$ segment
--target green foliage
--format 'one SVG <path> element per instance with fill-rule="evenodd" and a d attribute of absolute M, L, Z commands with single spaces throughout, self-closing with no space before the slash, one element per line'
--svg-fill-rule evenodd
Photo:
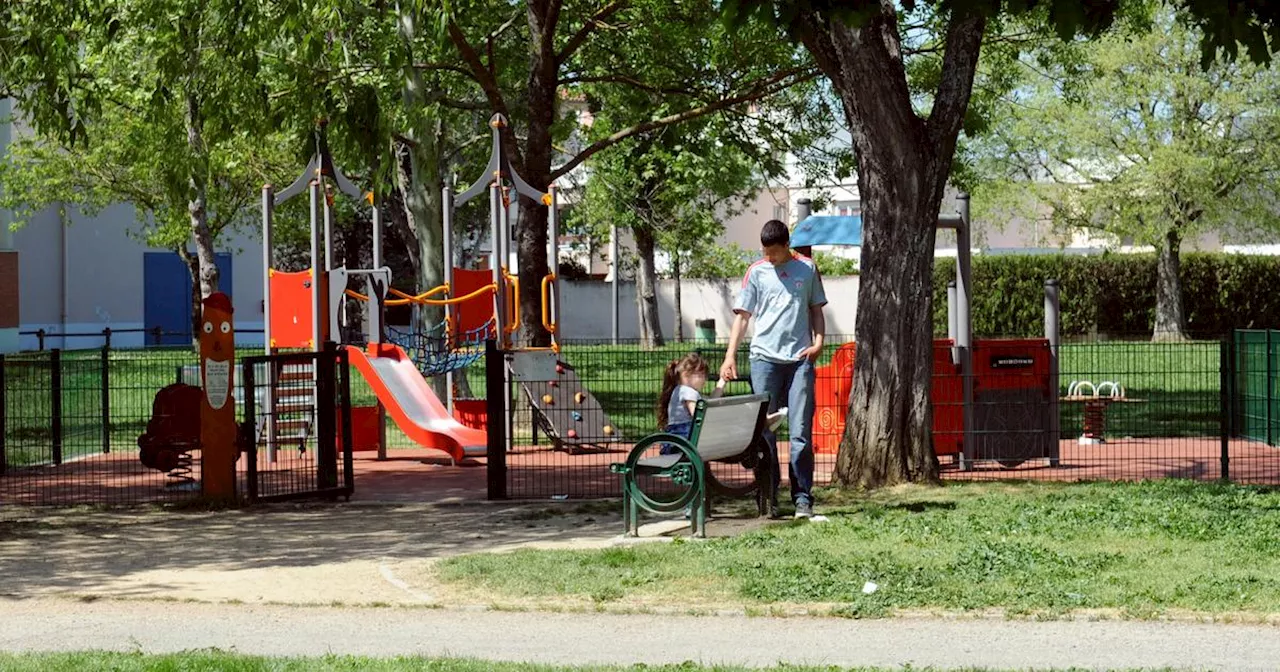
<path fill-rule="evenodd" d="M 755 256 L 735 244 L 728 245 L 713 245 L 698 249 L 692 256 L 683 274 L 684 278 L 713 280 L 730 279 L 739 279 L 744 276 L 749 265 Z"/>
<path fill-rule="evenodd" d="M 1149 334 L 1154 323 L 1156 258 L 1149 254 L 1106 254 L 1099 256 L 1053 255 L 1022 255 L 976 256 L 973 262 L 972 316 L 975 335 L 1032 336 L 1043 334 L 1043 289 L 1046 278 L 1058 279 L 1061 285 L 1062 335 L 1080 336 L 1097 332 L 1117 336 Z M 1210 253 L 1184 254 L 1181 270 L 1188 329 L 1194 335 L 1218 337 L 1236 328 L 1270 328 L 1280 325 L 1280 297 L 1258 288 L 1280 286 L 1280 257 Z M 946 259 L 937 262 L 934 274 L 934 329 L 936 334 L 946 334 L 946 285 L 954 279 L 954 260 Z"/>
<path fill-rule="evenodd" d="M 1207 229 L 1280 229 L 1280 218 L 1269 195 L 1274 173 L 1280 169 L 1280 119 L 1273 102 L 1280 93 L 1280 69 L 1216 58 L 1204 71 L 1198 67 L 1200 36 L 1176 19 L 1173 7 L 1157 5 L 1128 25 L 1089 43 L 1079 42 L 1057 48 L 1051 53 L 1033 50 L 1022 60 L 1022 87 L 998 108 L 996 131 L 973 145 L 983 179 L 975 202 L 1037 219 L 1048 204 L 1058 228 L 1097 228 L 1159 246 L 1172 234 L 1183 240 Z"/>
<path fill-rule="evenodd" d="M 813 255 L 813 259 L 821 274 L 826 277 L 833 277 L 857 275 L 859 271 L 857 260 L 823 252 L 815 251 Z"/>

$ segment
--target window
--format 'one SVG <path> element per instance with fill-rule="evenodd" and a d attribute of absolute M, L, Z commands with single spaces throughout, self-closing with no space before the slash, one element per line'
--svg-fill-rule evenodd
<path fill-rule="evenodd" d="M 840 216 L 860 216 L 860 201 L 856 200 L 840 201 L 835 203 L 836 214 Z"/>
<path fill-rule="evenodd" d="M 773 219 L 780 220 L 780 221 L 785 220 L 786 216 L 786 207 L 780 204 L 775 204 L 773 208 Z"/>

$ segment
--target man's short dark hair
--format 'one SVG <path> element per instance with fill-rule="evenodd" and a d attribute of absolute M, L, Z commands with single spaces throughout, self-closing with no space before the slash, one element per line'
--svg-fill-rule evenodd
<path fill-rule="evenodd" d="M 760 236 L 762 246 L 767 247 L 771 247 L 780 245 L 785 246 L 789 244 L 789 231 L 786 225 L 778 220 L 774 219 L 768 221 L 763 225 Z"/>

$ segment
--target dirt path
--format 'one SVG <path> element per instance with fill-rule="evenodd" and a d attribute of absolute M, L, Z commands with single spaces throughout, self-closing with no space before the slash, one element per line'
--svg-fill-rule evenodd
<path fill-rule="evenodd" d="M 1134 622 L 1048 622 L 902 619 L 874 621 L 590 614 L 553 614 L 390 608 L 379 609 L 189 604 L 164 604 L 164 618 L 155 618 L 155 604 L 113 601 L 85 604 L 64 600 L 0 600 L 6 624 L 0 635 L 0 649 L 14 651 L 100 649 L 165 652 L 209 647 L 259 655 L 321 655 L 325 654 L 462 656 L 498 660 L 569 664 L 678 663 L 684 661 L 761 666 L 779 663 L 884 666 L 988 667 L 995 669 L 1066 667 L 1104 669 L 1155 667 L 1233 671 L 1273 670 L 1280 657 L 1280 629 L 1265 627 Z"/>
<path fill-rule="evenodd" d="M 460 553 L 509 550 L 522 547 L 563 548 L 601 547 L 619 543 L 620 519 L 618 503 L 532 505 L 359 505 L 303 504 L 218 512 L 132 511 L 4 511 L 0 521 L 0 596 L 15 598 L 72 597 L 134 598 L 282 604 L 409 605 L 448 601 L 431 577 L 430 565 L 439 558 Z M 757 522 L 732 519 L 718 522 L 714 529 L 725 535 Z"/>

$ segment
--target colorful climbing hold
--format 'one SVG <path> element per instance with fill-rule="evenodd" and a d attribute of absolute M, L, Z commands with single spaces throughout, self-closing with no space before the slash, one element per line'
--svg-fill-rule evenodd
<path fill-rule="evenodd" d="M 553 403 L 553 397 L 549 394 L 545 394 L 542 399 L 544 403 L 549 405 Z"/>
<path fill-rule="evenodd" d="M 569 429 L 566 434 L 569 439 L 573 439 L 577 438 L 578 434 L 575 429 Z"/>
<path fill-rule="evenodd" d="M 580 404 L 584 401 L 586 397 L 585 393 L 580 391 L 580 392 L 575 393 L 574 398 L 576 403 Z"/>
<path fill-rule="evenodd" d="M 602 429 L 605 436 L 611 436 L 614 431 L 611 425 L 604 425 Z"/>
<path fill-rule="evenodd" d="M 557 374 L 564 374 L 565 370 L 565 367 L 561 364 L 557 364 L 556 369 Z"/>
<path fill-rule="evenodd" d="M 577 422 L 581 422 L 583 418 L 581 413 L 573 410 L 572 415 L 573 420 Z"/>

